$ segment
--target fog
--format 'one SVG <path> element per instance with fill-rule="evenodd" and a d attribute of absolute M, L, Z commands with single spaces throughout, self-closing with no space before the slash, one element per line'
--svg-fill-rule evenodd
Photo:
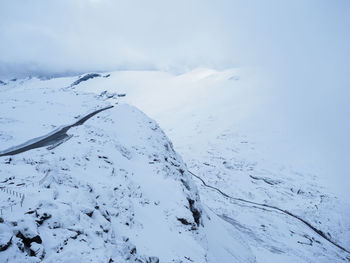
<path fill-rule="evenodd" d="M 344 193 L 349 187 L 350 141 L 348 137 L 350 130 L 350 90 L 350 2 L 345 0 L 327 1 L 317 0 L 275 1 L 193 0 L 167 1 L 57 0 L 10 1 L 0 0 L 0 78 L 6 79 L 31 75 L 50 76 L 71 74 L 88 71 L 135 70 L 158 70 L 182 73 L 197 67 L 207 67 L 219 70 L 232 67 L 252 67 L 262 76 L 261 87 L 269 96 L 269 105 L 264 113 L 266 120 L 272 115 L 269 125 L 282 128 L 294 139 L 297 150 L 293 155 L 311 159 L 323 172 L 323 177 Z"/>

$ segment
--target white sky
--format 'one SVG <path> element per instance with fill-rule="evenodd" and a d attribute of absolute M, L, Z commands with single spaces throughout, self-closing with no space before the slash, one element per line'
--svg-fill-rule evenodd
<path fill-rule="evenodd" d="M 190 68 L 201 66 L 220 68 L 246 65 L 273 66 L 278 68 L 282 65 L 290 67 L 298 66 L 307 67 L 317 65 L 317 72 L 321 64 L 342 68 L 342 63 L 347 63 L 349 56 L 349 20 L 350 5 L 349 1 L 295 0 L 286 1 L 270 0 L 263 1 L 207 0 L 181 0 L 177 1 L 155 0 L 144 1 L 138 0 L 125 1 L 111 0 L 35 0 L 31 1 L 19 0 L 8 1 L 0 0 L 0 22 L 1 74 L 19 72 L 23 70 L 44 73 L 72 71 L 127 69 L 153 69 L 185 71 Z"/>

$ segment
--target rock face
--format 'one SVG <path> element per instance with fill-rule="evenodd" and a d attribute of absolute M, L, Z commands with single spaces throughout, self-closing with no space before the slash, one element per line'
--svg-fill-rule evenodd
<path fill-rule="evenodd" d="M 2 219 L 0 223 L 0 262 L 187 262 L 256 262 L 249 248 L 240 238 L 235 228 L 218 217 L 204 207 L 200 200 L 197 188 L 180 156 L 174 150 L 172 144 L 157 123 L 135 108 L 126 104 L 120 104 L 93 117 L 80 126 L 72 127 L 68 133 L 73 137 L 54 148 L 38 148 L 15 155 L 0 158 L 0 172 L 6 178 L 1 178 L 0 187 L 6 191 L 0 191 L 1 197 Z M 37 119 L 31 127 L 32 134 L 37 130 L 39 137 L 44 129 L 55 124 L 55 114 L 74 104 L 86 112 L 99 102 L 95 95 L 60 89 L 63 80 L 38 81 L 32 80 L 28 85 L 13 86 L 11 92 L 18 95 L 12 106 L 16 108 L 30 100 L 33 108 L 45 105 L 46 114 L 51 114 L 51 118 L 43 116 L 41 125 Z M 22 115 L 9 112 L 7 125 L 20 125 Z M 61 123 L 72 123 L 68 115 L 60 118 Z M 17 144 L 16 133 L 5 142 Z M 28 94 L 41 94 L 39 102 L 33 97 L 28 99 Z M 10 104 L 0 103 L 0 112 Z"/>
<path fill-rule="evenodd" d="M 77 80 L 72 83 L 70 87 L 72 87 L 80 84 L 80 83 L 88 80 L 91 79 L 98 77 L 101 77 L 101 75 L 97 73 L 90 73 L 88 74 L 87 74 L 81 77 Z"/>

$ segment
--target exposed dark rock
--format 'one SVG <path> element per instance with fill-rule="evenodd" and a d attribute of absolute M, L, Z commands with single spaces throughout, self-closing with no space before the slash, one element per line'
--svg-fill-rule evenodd
<path fill-rule="evenodd" d="M 136 254 L 136 247 L 133 247 L 130 252 L 130 254 Z"/>
<path fill-rule="evenodd" d="M 186 257 L 186 255 L 184 258 L 191 262 L 193 262 L 195 261 L 190 258 L 191 257 Z"/>
<path fill-rule="evenodd" d="M 85 213 L 87 216 L 92 217 L 94 211 L 92 210 L 90 211 Z"/>
<path fill-rule="evenodd" d="M 111 222 L 111 218 L 110 215 L 107 210 L 105 211 L 102 213 L 101 213 L 104 218 L 109 222 Z"/>
<path fill-rule="evenodd" d="M 68 229 L 77 233 L 75 234 L 77 235 L 75 235 L 71 237 L 73 240 L 77 239 L 78 236 L 82 234 L 82 232 L 78 230 L 74 230 Z"/>
<path fill-rule="evenodd" d="M 159 263 L 160 262 L 158 257 L 149 257 L 146 261 L 146 263 Z"/>
<path fill-rule="evenodd" d="M 25 213 L 26 214 L 31 214 L 35 213 L 36 215 L 37 216 L 38 216 L 37 211 L 38 210 L 31 210 Z"/>
<path fill-rule="evenodd" d="M 96 73 L 89 73 L 91 74 L 87 74 L 80 78 L 76 81 L 71 84 L 71 88 L 73 86 L 75 86 L 81 83 L 82 82 L 86 81 L 90 79 L 96 78 L 97 77 L 101 77 L 101 75 Z"/>
<path fill-rule="evenodd" d="M 182 224 L 187 225 L 191 225 L 192 223 L 187 221 L 186 219 L 182 218 L 178 218 L 176 219 L 182 223 Z"/>
<path fill-rule="evenodd" d="M 51 215 L 46 213 L 43 213 L 43 216 L 42 214 L 38 220 L 36 220 L 36 221 L 38 225 L 42 225 L 44 222 L 45 221 L 51 218 Z"/>
<path fill-rule="evenodd" d="M 103 91 L 98 95 L 99 97 L 108 99 L 113 98 L 119 95 L 116 94 L 118 93 L 110 93 L 106 91 L 108 90 L 105 90 Z"/>
<path fill-rule="evenodd" d="M 0 244 L 0 252 L 7 250 L 12 243 L 12 236 L 9 241 L 5 244 Z"/>
<path fill-rule="evenodd" d="M 258 177 L 250 175 L 249 174 L 250 178 L 251 178 L 255 180 L 261 180 L 270 185 L 274 185 L 279 184 L 282 182 L 278 180 L 274 180 L 270 178 L 264 177 Z"/>
<path fill-rule="evenodd" d="M 195 201 L 191 199 L 188 199 L 189 204 L 190 208 L 190 212 L 191 210 L 195 223 L 196 221 L 197 226 L 201 225 L 200 224 L 201 213 L 195 206 Z"/>
<path fill-rule="evenodd" d="M 17 237 L 21 239 L 22 239 L 23 244 L 27 247 L 29 248 L 32 242 L 35 242 L 39 244 L 42 244 L 42 240 L 40 236 L 38 235 L 31 238 L 28 238 L 24 236 L 21 232 L 17 232 L 19 233 L 15 236 Z"/>
<path fill-rule="evenodd" d="M 182 179 L 179 180 L 183 183 L 182 184 L 186 187 L 186 189 L 190 191 L 191 190 L 190 187 L 186 181 Z"/>

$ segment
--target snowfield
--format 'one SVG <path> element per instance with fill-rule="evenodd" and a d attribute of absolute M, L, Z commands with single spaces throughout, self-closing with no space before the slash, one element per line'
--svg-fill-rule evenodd
<path fill-rule="evenodd" d="M 291 150 L 292 142 L 283 136 L 284 131 L 276 129 L 267 136 L 263 130 L 264 98 L 251 72 L 239 69 L 220 71 L 199 69 L 182 75 L 153 71 L 123 71 L 107 73 L 92 73 L 75 77 L 44 79 L 32 78 L 0 83 L 0 155 L 49 135 L 63 127 L 74 124 L 88 114 L 112 105 L 113 107 L 97 113 L 82 124 L 69 129 L 66 136 L 42 147 L 14 155 L 0 157 L 0 262 L 306 262 L 350 262 L 350 204 L 327 188 L 317 176 L 318 171 L 284 156 L 272 155 L 274 144 Z"/>
<path fill-rule="evenodd" d="M 188 262 L 255 262 L 255 257 L 237 229 L 220 218 L 201 202 L 197 187 L 180 156 L 174 150 L 172 144 L 157 123 L 134 107 L 120 102 L 117 95 L 104 95 L 81 91 L 70 87 L 76 78 L 63 78 L 42 81 L 36 78 L 11 82 L 1 87 L 0 96 L 1 128 L 1 154 L 6 154 L 8 148 L 15 149 L 32 144 L 34 138 L 49 136 L 60 127 L 74 123 L 93 111 L 111 105 L 115 106 L 93 116 L 81 125 L 70 128 L 67 132 L 69 139 L 60 144 L 48 145 L 11 156 L 0 156 L 1 189 L 0 249 L 0 262 Z"/>

